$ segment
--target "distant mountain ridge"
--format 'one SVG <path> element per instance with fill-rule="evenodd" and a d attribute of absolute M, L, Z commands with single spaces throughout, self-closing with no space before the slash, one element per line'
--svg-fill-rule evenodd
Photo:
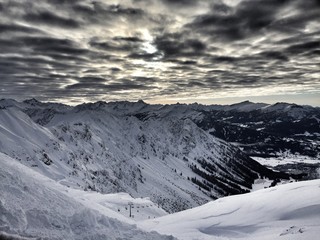
<path fill-rule="evenodd" d="M 53 103 L 42 103 L 32 98 L 21 103 L 8 99 L 4 99 L 0 101 L 0 107 L 12 106 L 16 106 L 26 113 L 34 120 L 41 125 L 46 125 L 51 117 L 55 114 L 63 114 L 72 110 L 78 112 L 85 109 L 92 110 L 102 110 L 118 116 L 121 115 L 135 116 L 141 120 L 146 120 L 151 117 L 160 118 L 171 115 L 181 119 L 189 118 L 201 128 L 215 136 L 230 142 L 237 143 L 247 154 L 255 156 L 273 156 L 282 152 L 286 152 L 314 157 L 318 157 L 319 152 L 320 122 L 320 107 L 303 106 L 295 104 L 283 103 L 269 104 L 246 101 L 230 105 L 203 105 L 195 103 L 194 104 L 150 105 L 141 100 L 137 102 L 130 102 L 126 101 L 118 102 L 106 102 L 86 103 L 73 107 L 61 104 Z"/>
<path fill-rule="evenodd" d="M 250 113 L 254 111 L 265 111 L 269 105 L 256 105 L 248 102 L 229 106 L 206 106 L 197 104 L 149 105 L 142 101 L 134 102 L 101 102 L 82 104 L 74 107 L 55 103 L 43 103 L 33 99 L 20 102 L 3 98 L 0 102 L 0 151 L 28 166 L 65 185 L 108 193 L 123 191 L 137 197 L 147 196 L 168 211 L 173 212 L 200 205 L 212 199 L 227 195 L 248 192 L 255 179 L 266 177 L 273 179 L 290 177 L 286 174 L 274 172 L 262 166 L 250 158 L 237 147 L 216 137 L 217 130 L 215 124 L 221 122 L 214 118 L 220 115 L 227 117 L 229 113 Z M 307 107 L 306 116 L 315 109 Z M 287 105 L 282 108 L 287 109 Z"/>

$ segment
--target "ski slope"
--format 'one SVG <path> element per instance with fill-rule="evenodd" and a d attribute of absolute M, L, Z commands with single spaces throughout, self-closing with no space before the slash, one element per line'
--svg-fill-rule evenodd
<path fill-rule="evenodd" d="M 154 230 L 160 233 L 171 234 L 181 240 L 205 240 L 240 239 L 273 240 L 278 239 L 284 240 L 319 239 L 320 233 L 320 180 L 313 180 L 311 181 L 299 182 L 291 183 L 246 194 L 221 198 L 217 200 L 195 208 L 155 219 L 142 222 L 140 226 L 148 230 Z"/>

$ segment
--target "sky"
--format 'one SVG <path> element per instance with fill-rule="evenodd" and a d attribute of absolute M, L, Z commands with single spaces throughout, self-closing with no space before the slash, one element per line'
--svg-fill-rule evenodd
<path fill-rule="evenodd" d="M 131 101 L 142 99 L 149 103 L 184 103 L 225 104 L 248 100 L 271 103 L 281 101 L 320 106 L 320 0 L 115 0 L 0 0 L 0 98 L 12 98 L 21 100 L 34 97 L 42 101 L 52 101 L 73 104 L 85 102 L 126 100 Z"/>

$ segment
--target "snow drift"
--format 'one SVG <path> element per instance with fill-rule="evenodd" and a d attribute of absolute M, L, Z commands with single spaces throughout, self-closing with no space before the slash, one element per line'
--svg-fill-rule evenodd
<path fill-rule="evenodd" d="M 246 194 L 221 198 L 217 200 L 195 208 L 155 219 L 146 221 L 140 224 L 144 228 L 150 230 L 155 230 L 161 233 L 171 234 L 183 240 L 194 239 L 200 240 L 229 239 L 283 239 L 318 239 L 320 232 L 320 180 L 307 181 L 291 183 Z"/>

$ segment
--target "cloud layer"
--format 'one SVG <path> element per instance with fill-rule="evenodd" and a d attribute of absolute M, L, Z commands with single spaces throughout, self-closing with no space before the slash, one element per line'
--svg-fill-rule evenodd
<path fill-rule="evenodd" d="M 170 1 L 166 0 L 125 0 L 121 1 L 61 0 L 0 0 L 0 95 L 4 97 L 23 98 L 36 97 L 42 100 L 73 102 L 104 100 L 134 100 L 142 98 L 147 100 L 176 99 L 204 99 L 231 96 L 280 94 L 284 92 L 299 93 L 319 93 L 320 39 L 320 2 L 316 0 L 205 0 L 201 1 L 183 0 Z"/>

